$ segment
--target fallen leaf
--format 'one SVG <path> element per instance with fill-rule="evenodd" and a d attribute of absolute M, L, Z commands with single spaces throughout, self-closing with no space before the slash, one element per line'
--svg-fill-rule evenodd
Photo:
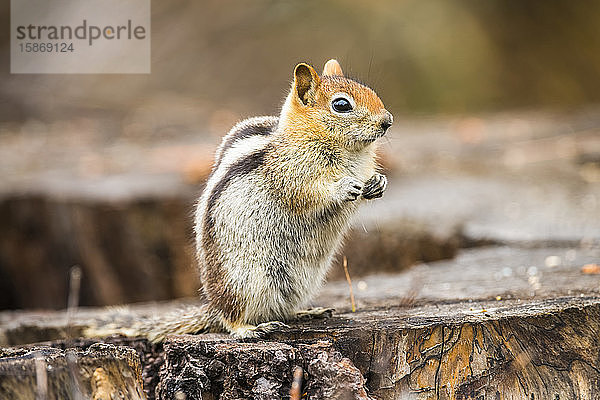
<path fill-rule="evenodd" d="M 585 274 L 600 274 L 600 265 L 596 264 L 585 264 L 582 268 L 582 272 Z"/>

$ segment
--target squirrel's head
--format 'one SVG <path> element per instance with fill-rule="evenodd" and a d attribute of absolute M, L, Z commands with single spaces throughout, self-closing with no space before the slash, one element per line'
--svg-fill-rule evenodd
<path fill-rule="evenodd" d="M 369 145 L 384 134 L 391 125 L 393 120 L 392 114 L 386 110 L 382 102 L 373 90 L 357 82 L 343 76 L 342 70 L 338 62 L 332 59 L 326 63 L 321 78 L 309 64 L 301 63 L 295 67 L 292 88 L 281 112 L 281 123 L 290 130 L 296 130 L 297 134 L 306 135 L 308 139 L 341 144 L 347 148 L 359 150 Z"/>

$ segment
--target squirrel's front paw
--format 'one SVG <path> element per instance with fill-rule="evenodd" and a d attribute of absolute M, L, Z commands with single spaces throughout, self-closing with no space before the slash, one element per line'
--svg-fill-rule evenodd
<path fill-rule="evenodd" d="M 340 201 L 353 201 L 357 199 L 363 192 L 363 186 L 362 182 L 355 178 L 351 177 L 345 177 L 337 182 L 338 188 L 338 197 Z"/>
<path fill-rule="evenodd" d="M 385 190 L 387 186 L 387 179 L 385 175 L 379 173 L 375 173 L 365 184 L 362 194 L 363 198 L 368 199 L 372 199 L 382 197 Z"/>

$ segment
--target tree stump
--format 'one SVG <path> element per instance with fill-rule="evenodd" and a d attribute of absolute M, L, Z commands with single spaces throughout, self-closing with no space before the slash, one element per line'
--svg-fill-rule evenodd
<path fill-rule="evenodd" d="M 595 399 L 600 396 L 600 277 L 580 267 L 597 259 L 596 250 L 568 249 L 522 249 L 503 247 L 464 251 L 457 259 L 414 268 L 400 274 L 368 276 L 355 283 L 357 312 L 350 311 L 346 282 L 334 282 L 327 285 L 317 301 L 319 305 L 335 306 L 337 311 L 332 318 L 292 321 L 289 328 L 273 333 L 261 340 L 237 341 L 224 334 L 169 336 L 162 345 L 151 345 L 146 340 L 114 337 L 105 340 L 117 346 L 129 346 L 136 350 L 140 361 L 145 393 L 149 399 L 170 399 L 180 391 L 189 398 L 229 399 L 242 398 L 273 399 L 288 398 L 294 367 L 301 366 L 304 372 L 302 389 L 310 398 L 391 399 Z M 90 321 L 106 320 L 112 311 L 103 309 L 81 309 L 68 320 L 63 312 L 0 312 L 0 344 L 16 346 L 47 340 L 46 346 L 61 348 L 74 347 L 84 351 L 98 339 L 74 339 Z M 131 306 L 122 312 L 134 319 L 154 314 L 167 314 L 177 309 L 182 303 L 168 302 Z M 548 267 L 547 258 L 574 252 L 574 259 Z M 0 362 L 8 366 L 6 352 Z M 22 349 L 18 354 L 17 361 L 27 351 Z"/>

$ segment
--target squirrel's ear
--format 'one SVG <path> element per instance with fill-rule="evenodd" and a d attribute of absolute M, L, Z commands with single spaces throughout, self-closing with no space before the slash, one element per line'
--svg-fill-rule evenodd
<path fill-rule="evenodd" d="M 339 76 L 343 76 L 343 73 L 340 65 L 337 60 L 333 59 L 330 59 L 325 65 L 323 71 L 323 76 L 327 75 L 331 76 L 334 75 Z"/>
<path fill-rule="evenodd" d="M 314 92 L 319 84 L 320 82 L 320 78 L 314 69 L 309 64 L 301 63 L 295 67 L 294 74 L 294 91 L 298 96 L 300 101 L 305 105 L 307 105 L 311 95 L 314 96 Z"/>

